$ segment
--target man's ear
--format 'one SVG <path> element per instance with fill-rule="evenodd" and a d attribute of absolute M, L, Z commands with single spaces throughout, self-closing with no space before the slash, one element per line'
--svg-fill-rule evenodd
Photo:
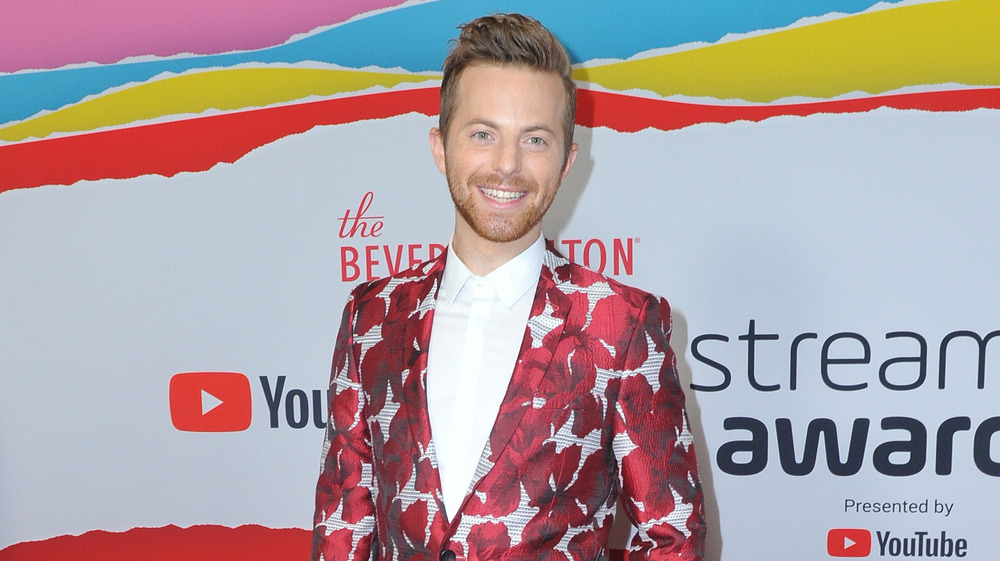
<path fill-rule="evenodd" d="M 578 144 L 574 142 L 571 146 L 566 158 L 560 177 L 560 183 L 562 183 L 568 175 L 574 163 L 577 156 L 578 150 Z"/>
<path fill-rule="evenodd" d="M 443 133 L 437 128 L 435 127 L 430 129 L 429 136 L 429 142 L 433 157 L 438 168 L 442 174 L 446 174 L 445 151 Z"/>

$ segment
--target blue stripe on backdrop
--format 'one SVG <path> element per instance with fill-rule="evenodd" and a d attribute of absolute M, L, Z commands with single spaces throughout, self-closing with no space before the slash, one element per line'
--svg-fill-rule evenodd
<path fill-rule="evenodd" d="M 411 72 L 438 71 L 447 51 L 446 42 L 455 36 L 457 26 L 483 14 L 501 11 L 530 13 L 551 28 L 565 44 L 575 62 L 604 58 L 626 58 L 646 50 L 695 42 L 715 42 L 727 34 L 784 27 L 804 17 L 824 15 L 831 12 L 856 13 L 878 3 L 874 0 L 773 0 L 769 2 L 747 2 L 743 0 L 628 0 L 620 2 L 556 0 L 552 1 L 442 0 L 409 6 L 354 20 L 290 43 L 261 50 L 215 55 L 180 57 L 139 62 L 0 75 L 0 123 L 23 120 L 42 111 L 54 110 L 115 87 L 148 80 L 161 73 L 180 73 L 191 69 L 226 67 L 248 62 L 281 63 L 316 61 L 354 68 L 366 67 L 401 68 Z"/>

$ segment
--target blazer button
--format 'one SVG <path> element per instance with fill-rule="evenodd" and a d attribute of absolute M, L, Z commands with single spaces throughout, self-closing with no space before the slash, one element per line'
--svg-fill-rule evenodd
<path fill-rule="evenodd" d="M 440 561 L 456 561 L 456 555 L 453 551 L 449 549 L 444 549 L 441 553 L 439 557 Z"/>

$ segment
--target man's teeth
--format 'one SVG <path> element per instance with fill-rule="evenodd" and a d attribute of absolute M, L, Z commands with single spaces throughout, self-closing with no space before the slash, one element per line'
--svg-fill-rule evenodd
<path fill-rule="evenodd" d="M 521 198 L 526 194 L 522 192 L 510 191 L 488 188 L 481 188 L 483 194 L 492 199 L 502 202 L 510 202 Z"/>

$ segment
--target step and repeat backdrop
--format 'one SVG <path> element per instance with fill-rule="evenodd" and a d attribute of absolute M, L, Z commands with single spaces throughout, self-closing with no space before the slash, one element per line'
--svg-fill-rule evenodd
<path fill-rule="evenodd" d="M 673 337 L 697 439 L 710 523 L 708 559 L 957 558 L 992 561 L 1000 544 L 993 517 L 1000 494 L 1000 220 L 1000 6 L 991 0 L 915 1 L 674 2 L 376 1 L 340 3 L 295 2 L 276 10 L 233 0 L 206 8 L 198 3 L 108 2 L 87 10 L 42 2 L 0 10 L 0 559 L 306 559 L 332 349 L 346 295 L 354 284 L 411 267 L 444 251 L 454 222 L 451 202 L 427 146 L 427 131 L 436 125 L 440 66 L 457 25 L 486 13 L 517 10 L 538 17 L 564 41 L 573 58 L 580 89 L 579 158 L 543 227 L 565 256 L 667 298 L 675 308 Z M 630 529 L 625 524 L 614 540 L 619 559 Z"/>

